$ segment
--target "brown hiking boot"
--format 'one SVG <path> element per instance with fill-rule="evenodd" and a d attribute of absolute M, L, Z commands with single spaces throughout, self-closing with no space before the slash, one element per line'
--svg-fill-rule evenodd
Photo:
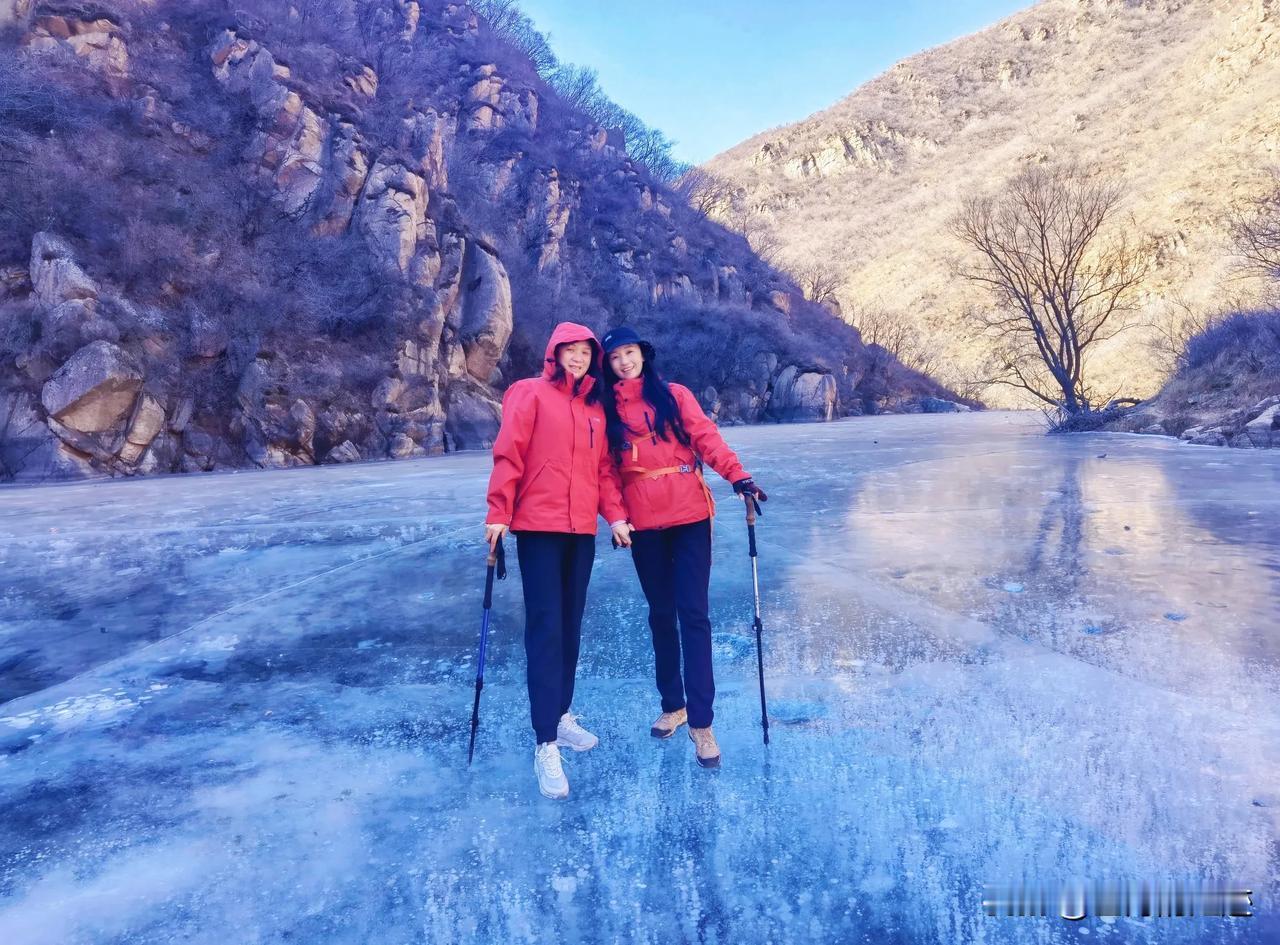
<path fill-rule="evenodd" d="M 697 728 L 690 726 L 688 730 L 691 739 L 695 745 L 695 755 L 698 764 L 705 768 L 719 768 L 721 760 L 720 751 L 711 727 Z"/>
<path fill-rule="evenodd" d="M 671 712 L 663 712 L 653 724 L 650 733 L 653 737 L 666 739 L 672 736 L 680 725 L 687 724 L 687 714 L 686 709 L 682 708 Z"/>

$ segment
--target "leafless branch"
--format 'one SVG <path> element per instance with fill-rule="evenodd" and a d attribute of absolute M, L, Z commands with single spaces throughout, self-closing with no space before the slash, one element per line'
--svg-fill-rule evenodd
<path fill-rule="evenodd" d="M 973 253 L 974 262 L 960 274 L 988 290 L 994 305 L 979 321 L 980 330 L 998 346 L 996 383 L 1011 384 L 1072 415 L 1096 407 L 1085 377 L 1088 349 L 1126 329 L 1137 291 L 1147 272 L 1147 257 L 1120 232 L 1111 234 L 1123 193 L 1117 184 L 1097 179 L 1077 167 L 1048 169 L 1032 166 L 1013 178 L 999 196 L 971 197 L 949 223 L 952 234 Z"/>

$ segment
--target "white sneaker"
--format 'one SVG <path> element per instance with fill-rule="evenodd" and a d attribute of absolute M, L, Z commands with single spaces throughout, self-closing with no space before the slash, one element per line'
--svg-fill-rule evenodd
<path fill-rule="evenodd" d="M 560 754 L 556 743 L 549 742 L 537 745 L 534 758 L 534 770 L 538 780 L 540 792 L 548 798 L 559 799 L 567 797 L 569 792 L 568 780 L 562 768 Z"/>
<path fill-rule="evenodd" d="M 560 719 L 558 724 L 556 745 L 570 748 L 576 751 L 586 751 L 598 745 L 598 737 L 586 730 L 578 724 L 577 719 L 581 717 L 567 712 Z"/>

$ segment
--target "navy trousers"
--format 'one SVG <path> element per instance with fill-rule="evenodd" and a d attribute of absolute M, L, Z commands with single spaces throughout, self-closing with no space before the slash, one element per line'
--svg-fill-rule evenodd
<path fill-rule="evenodd" d="M 520 531 L 515 533 L 525 604 L 525 646 L 527 661 L 527 681 L 532 723 L 537 743 L 556 741 L 559 718 L 571 707 L 580 645 L 580 628 L 595 550 L 595 536 L 564 533 Z"/>
<path fill-rule="evenodd" d="M 694 523 L 662 529 L 637 531 L 632 534 L 633 561 L 649 606 L 649 620 L 655 657 L 656 682 L 664 713 L 687 707 L 689 726 L 700 728 L 712 726 L 714 687 L 708 593 L 711 559 L 711 523 L 709 518 Z"/>

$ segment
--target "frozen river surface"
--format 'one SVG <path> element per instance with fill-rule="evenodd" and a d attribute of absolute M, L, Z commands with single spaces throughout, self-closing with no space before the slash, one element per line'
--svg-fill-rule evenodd
<path fill-rule="evenodd" d="M 697 769 L 687 737 L 658 742 L 647 731 L 658 710 L 645 610 L 628 554 L 598 539 L 575 706 L 601 746 L 565 760 L 573 793 L 564 803 L 541 798 L 531 772 L 518 574 L 498 585 L 476 764 L 464 764 L 484 566 L 481 532 L 487 453 L 396 463 L 0 490 L 0 944 L 119 943 L 731 943 L 1280 942 L 1280 456 L 1116 435 L 1045 438 L 1035 416 L 996 414 L 862 418 L 831 424 L 729 430 L 729 438 L 771 496 L 759 531 L 772 745 L 761 746 L 744 522 L 726 484 L 719 482 L 712 585 L 723 770 Z M 1254 889 L 1253 919 L 988 918 L 981 913 L 982 883 L 1022 878 L 1230 879 Z"/>

